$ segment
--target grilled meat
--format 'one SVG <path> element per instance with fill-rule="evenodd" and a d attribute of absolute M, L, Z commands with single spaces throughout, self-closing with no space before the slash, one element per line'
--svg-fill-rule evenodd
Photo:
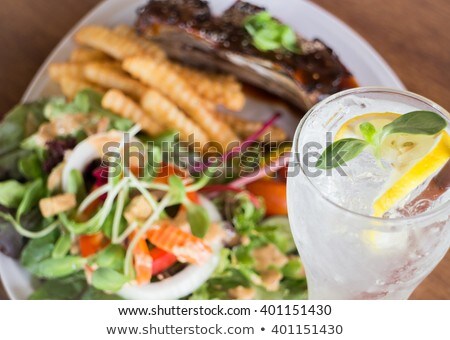
<path fill-rule="evenodd" d="M 265 89 L 289 101 L 300 108 L 307 109 L 323 98 L 339 91 L 356 86 L 354 79 L 332 50 L 319 40 L 310 41 L 298 36 L 299 54 L 286 51 L 273 51 L 263 52 L 252 46 L 252 38 L 244 27 L 244 22 L 247 17 L 265 9 L 239 0 L 220 16 L 213 16 L 207 2 L 202 0 L 152 0 L 144 7 L 139 9 L 136 25 L 138 32 L 160 44 L 172 58 L 204 68 L 217 69 L 235 74 L 243 81 Z"/>

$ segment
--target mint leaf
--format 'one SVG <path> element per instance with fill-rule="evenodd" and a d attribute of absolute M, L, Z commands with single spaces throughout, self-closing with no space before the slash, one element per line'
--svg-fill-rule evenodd
<path fill-rule="evenodd" d="M 413 134 L 434 135 L 446 128 L 447 124 L 445 119 L 436 113 L 429 111 L 413 111 L 400 116 L 392 122 L 384 126 L 382 130 L 382 136 L 384 137 L 391 134 L 400 133 Z"/>
<path fill-rule="evenodd" d="M 371 123 L 370 122 L 366 122 L 359 125 L 359 128 L 364 139 L 369 143 L 373 143 L 374 135 L 376 134 L 376 130 L 375 126 Z"/>
<path fill-rule="evenodd" d="M 358 139 L 352 138 L 348 138 L 339 140 L 328 146 L 319 158 L 315 166 L 320 169 L 331 169 L 342 165 L 346 162 L 356 157 L 369 145 L 366 141 Z"/>

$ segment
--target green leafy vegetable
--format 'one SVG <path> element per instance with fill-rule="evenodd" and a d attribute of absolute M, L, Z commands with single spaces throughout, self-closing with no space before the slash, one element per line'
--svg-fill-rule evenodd
<path fill-rule="evenodd" d="M 300 279 L 304 277 L 303 272 L 303 266 L 300 260 L 301 259 L 297 257 L 289 260 L 287 264 L 282 268 L 282 272 L 284 277 L 292 279 Z"/>
<path fill-rule="evenodd" d="M 46 193 L 46 189 L 44 183 L 42 179 L 37 179 L 31 183 L 27 189 L 25 194 L 17 210 L 16 217 L 17 220 L 20 220 L 21 216 L 37 206 L 37 204 L 41 198 L 45 197 Z"/>
<path fill-rule="evenodd" d="M 68 103 L 64 98 L 60 97 L 54 98 L 48 102 L 44 110 L 46 118 L 50 120 L 60 115 L 78 113 L 86 113 L 95 114 L 100 116 L 109 118 L 111 123 L 112 127 L 118 130 L 125 131 L 129 130 L 133 126 L 133 122 L 127 119 L 121 117 L 105 109 L 101 106 L 102 94 L 99 93 L 91 89 L 86 89 L 77 93 L 73 101 Z"/>
<path fill-rule="evenodd" d="M 253 253 L 256 248 L 263 247 L 269 244 L 273 244 L 286 254 L 295 252 L 295 245 L 291 234 L 287 217 L 276 216 L 263 221 L 264 209 L 260 207 L 256 207 L 248 197 L 244 194 L 232 195 L 225 194 L 214 201 L 222 211 L 229 212 L 234 226 L 243 241 L 239 244 L 229 249 L 222 249 L 219 263 L 211 278 L 192 294 L 188 299 L 230 299 L 229 290 L 240 286 L 246 287 L 252 290 L 255 298 L 260 299 L 306 299 L 306 282 L 299 257 L 291 254 L 287 264 L 278 269 L 283 276 L 276 291 L 268 291 L 263 284 L 261 274 L 255 268 L 256 264 Z"/>
<path fill-rule="evenodd" d="M 101 104 L 102 98 L 102 94 L 90 89 L 86 89 L 79 92 L 74 99 L 74 103 L 78 106 L 78 109 L 85 110 L 81 112 L 87 112 L 97 114 L 101 116 L 106 117 L 110 120 L 113 128 L 122 131 L 128 131 L 134 124 L 133 122 L 127 119 L 121 117 L 115 114 L 110 111 L 103 108 Z"/>
<path fill-rule="evenodd" d="M 96 288 L 100 290 L 111 292 L 115 292 L 121 289 L 122 287 L 129 280 L 125 276 L 112 269 L 108 268 L 100 268 L 94 272 L 92 279 L 92 285 Z"/>
<path fill-rule="evenodd" d="M 286 50 L 293 53 L 301 53 L 297 36 L 294 30 L 288 26 L 282 24 L 271 16 L 268 12 L 263 11 L 254 15 L 247 17 L 244 24 L 246 31 L 251 35 L 253 40 L 252 42 L 255 47 L 261 51 Z"/>
<path fill-rule="evenodd" d="M 204 207 L 196 204 L 187 204 L 187 217 L 191 230 L 192 234 L 202 239 L 206 234 L 209 228 L 210 224 L 210 219 L 208 214 Z"/>
<path fill-rule="evenodd" d="M 114 218 L 116 210 L 116 203 L 113 207 L 113 208 L 109 214 L 108 215 L 102 227 L 102 229 L 105 235 L 110 239 L 112 239 L 112 232 L 114 220 Z M 118 231 L 119 235 L 123 233 L 127 226 L 127 222 L 125 218 L 124 219 L 122 215 L 119 226 Z"/>
<path fill-rule="evenodd" d="M 76 169 L 74 169 L 70 172 L 67 185 L 67 192 L 75 194 L 77 198 L 77 202 L 81 203 L 86 196 L 86 189 L 83 176 L 81 172 Z"/>
<path fill-rule="evenodd" d="M 28 155 L 30 151 L 21 150 L 20 146 L 23 140 L 36 132 L 38 128 L 45 120 L 43 113 L 44 100 L 35 103 L 19 105 L 8 113 L 0 124 L 0 180 L 9 179 L 23 179 L 22 173 L 19 170 L 19 161 Z"/>
<path fill-rule="evenodd" d="M 248 235 L 252 233 L 258 226 L 261 222 L 265 214 L 264 208 L 260 207 L 256 207 L 249 198 L 245 195 L 236 195 L 233 210 L 232 222 L 237 231 L 242 235 Z"/>
<path fill-rule="evenodd" d="M 184 201 L 186 194 L 186 190 L 181 178 L 175 175 L 171 175 L 168 180 L 168 183 L 170 187 L 170 192 L 171 198 L 170 205 L 180 204 Z"/>
<path fill-rule="evenodd" d="M 40 124 L 44 123 L 43 108 L 44 102 L 34 102 L 36 103 L 19 105 L 7 114 L 0 125 L 0 156 L 3 156 L 8 153 L 19 149 L 21 142 L 26 138 L 36 132 Z"/>
<path fill-rule="evenodd" d="M 26 179 L 31 180 L 42 178 L 44 175 L 42 168 L 42 163 L 39 157 L 36 152 L 30 152 L 22 156 L 18 163 L 18 168 L 21 173 Z"/>
<path fill-rule="evenodd" d="M 55 231 L 43 237 L 30 240 L 24 248 L 21 255 L 21 264 L 33 273 L 37 264 L 45 259 L 50 258 L 52 254 L 56 241 L 58 237 L 58 233 Z"/>
<path fill-rule="evenodd" d="M 95 260 L 99 267 L 108 268 L 118 271 L 122 271 L 124 263 L 126 250 L 120 245 L 114 245 L 112 244 L 107 247 L 97 254 Z"/>
<path fill-rule="evenodd" d="M 20 255 L 20 251 L 22 247 L 23 243 L 22 236 L 18 234 L 14 227 L 12 223 L 6 219 L 0 218 L 0 253 L 2 253 L 9 257 L 16 258 Z M 8 210 L 7 209 L 0 207 L 0 211 L 7 214 Z"/>
<path fill-rule="evenodd" d="M 37 277 L 51 279 L 59 278 L 67 276 L 75 273 L 79 271 L 83 268 L 87 261 L 86 259 L 78 256 L 68 256 L 61 258 L 54 258 L 46 259 L 40 262 L 35 265 L 34 273 Z"/>
<path fill-rule="evenodd" d="M 123 300 L 123 298 L 115 294 L 112 294 L 104 292 L 93 287 L 88 287 L 81 297 L 82 300 Z"/>
<path fill-rule="evenodd" d="M 34 300 L 71 300 L 79 298 L 82 293 L 87 289 L 87 283 L 85 277 L 83 273 L 77 273 L 77 274 L 59 279 L 49 280 L 45 282 L 32 293 L 29 297 L 29 299 Z"/>
<path fill-rule="evenodd" d="M 108 294 L 91 286 L 88 286 L 84 273 L 80 272 L 73 275 L 59 279 L 47 280 L 36 289 L 29 297 L 29 299 L 36 300 L 73 300 L 77 299 L 88 300 L 118 300 L 122 298 L 113 294 Z"/>
<path fill-rule="evenodd" d="M 266 219 L 262 222 L 260 227 L 257 230 L 262 233 L 267 240 L 271 243 L 275 244 L 283 253 L 289 253 L 294 252 L 296 248 L 294 240 L 290 229 L 290 225 L 287 216 L 277 216 Z"/>
<path fill-rule="evenodd" d="M 70 234 L 62 234 L 57 241 L 53 249 L 52 254 L 52 258 L 58 259 L 63 257 L 66 256 L 70 249 L 71 245 L 71 238 Z"/>
<path fill-rule="evenodd" d="M 20 160 L 29 155 L 30 151 L 26 150 L 19 149 L 12 151 L 1 156 L 0 157 L 0 180 L 14 179 L 19 180 L 23 180 L 23 173 L 20 171 L 19 166 Z"/>
<path fill-rule="evenodd" d="M 0 204 L 8 208 L 17 208 L 24 196 L 26 191 L 26 185 L 18 182 L 14 180 L 8 180 L 0 183 Z"/>

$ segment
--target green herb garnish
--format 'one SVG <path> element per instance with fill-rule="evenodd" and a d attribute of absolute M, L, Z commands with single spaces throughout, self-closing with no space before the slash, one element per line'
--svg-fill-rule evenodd
<path fill-rule="evenodd" d="M 259 50 L 263 52 L 277 50 L 286 50 L 290 52 L 299 54 L 301 51 L 298 42 L 297 36 L 295 32 L 291 27 L 282 24 L 275 19 L 274 20 L 268 12 L 264 11 L 257 14 L 247 17 L 244 24 L 245 29 L 253 38 L 252 44 Z"/>
<path fill-rule="evenodd" d="M 203 238 L 206 234 L 210 225 L 210 219 L 208 214 L 206 210 L 203 206 L 192 203 L 184 204 L 187 208 L 187 218 L 193 235 L 198 237 Z"/>
<path fill-rule="evenodd" d="M 379 132 L 372 124 L 368 122 L 360 124 L 359 128 L 364 139 L 348 138 L 338 140 L 329 145 L 321 155 L 316 163 L 316 167 L 320 169 L 331 169 L 343 165 L 348 161 L 358 156 L 366 147 L 370 146 L 373 148 L 375 156 L 380 159 L 380 149 L 383 142 L 387 136 L 398 133 L 426 135 L 434 135 L 446 128 L 447 124 L 446 120 L 434 112 L 428 111 L 414 111 L 403 115 L 386 125 Z"/>

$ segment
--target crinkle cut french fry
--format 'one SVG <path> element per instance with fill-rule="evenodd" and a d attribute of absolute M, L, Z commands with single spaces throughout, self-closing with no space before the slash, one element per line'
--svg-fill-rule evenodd
<path fill-rule="evenodd" d="M 242 90 L 242 85 L 238 82 L 234 76 L 223 74 L 214 74 L 208 73 L 192 68 L 178 64 L 173 65 L 174 70 L 178 72 L 183 79 L 191 85 L 201 96 L 217 105 L 222 105 L 227 108 L 234 111 L 241 111 L 245 104 L 245 96 Z"/>
<path fill-rule="evenodd" d="M 217 112 L 218 116 L 224 121 L 229 124 L 240 137 L 244 138 L 248 137 L 256 132 L 262 128 L 263 123 L 256 121 L 252 121 L 240 118 L 235 115 L 221 112 Z M 284 130 L 275 126 L 271 126 L 260 139 L 280 142 L 286 140 L 287 136 Z"/>
<path fill-rule="evenodd" d="M 141 104 L 145 111 L 149 113 L 155 120 L 160 121 L 166 126 L 170 127 L 175 130 L 179 131 L 182 140 L 189 140 L 189 136 L 193 135 L 195 141 L 200 143 L 200 147 L 208 143 L 208 137 L 198 125 L 190 119 L 173 103 L 157 91 L 153 90 L 147 90 L 144 94 L 141 100 Z"/>
<path fill-rule="evenodd" d="M 87 88 L 89 88 L 102 93 L 104 92 L 104 89 L 95 85 L 90 82 L 83 79 L 69 76 L 63 76 L 57 80 L 59 85 L 60 85 L 62 93 L 69 99 L 73 99 L 78 92 Z"/>
<path fill-rule="evenodd" d="M 116 70 L 98 63 L 87 64 L 84 68 L 84 74 L 85 78 L 94 83 L 106 88 L 111 89 L 109 88 L 117 89 L 131 96 L 136 99 L 138 99 L 142 96 L 146 89 L 144 85 L 138 81 L 130 77 L 124 72 L 120 70 Z"/>
<path fill-rule="evenodd" d="M 130 39 L 134 41 L 142 47 L 146 54 L 150 55 L 155 59 L 161 60 L 166 58 L 165 52 L 156 44 L 152 42 L 145 38 L 141 37 L 137 35 L 135 29 L 127 25 L 122 24 L 117 26 L 113 29 L 113 32 L 119 35 Z"/>
<path fill-rule="evenodd" d="M 108 61 L 112 59 L 108 56 L 108 55 L 101 51 L 85 47 L 79 46 L 81 47 L 76 47 L 72 52 L 70 57 L 70 61 L 73 62 L 77 62 L 81 63 L 82 62 L 103 61 Z"/>
<path fill-rule="evenodd" d="M 234 142 L 239 140 L 237 136 L 229 126 L 221 120 L 209 109 L 210 105 L 204 101 L 186 81 L 173 70 L 172 65 L 168 62 L 157 62 L 146 56 L 137 56 L 125 59 L 122 66 L 128 72 L 148 85 L 152 86 L 166 96 L 175 104 L 184 111 L 211 137 L 212 141 L 218 142 L 226 149 L 233 146 Z"/>
<path fill-rule="evenodd" d="M 83 67 L 84 67 L 82 63 L 54 63 L 49 66 L 49 74 L 52 80 L 57 81 L 61 78 L 64 77 L 81 78 L 79 79 L 83 78 Z"/>
<path fill-rule="evenodd" d="M 102 101 L 102 106 L 118 115 L 119 115 L 141 125 L 143 130 L 150 135 L 156 136 L 164 132 L 165 129 L 153 119 L 146 114 L 141 107 L 130 98 L 126 96 L 123 92 L 115 89 L 111 89 L 103 96 Z"/>
<path fill-rule="evenodd" d="M 75 40 L 79 43 L 101 51 L 114 58 L 120 60 L 122 60 L 128 57 L 136 55 L 146 54 L 156 59 L 160 59 L 159 51 L 154 51 L 154 55 L 139 44 L 136 40 L 116 33 L 105 27 L 92 25 L 94 26 L 86 26 L 80 29 L 75 35 Z"/>
<path fill-rule="evenodd" d="M 96 62 L 84 63 L 75 63 L 71 62 L 59 63 L 54 63 L 49 66 L 49 76 L 55 81 L 59 81 L 57 80 L 64 76 L 70 76 L 68 77 L 83 79 L 84 77 L 84 69 L 86 65 L 99 65 L 120 71 L 122 70 L 121 65 L 116 62 L 105 61 L 101 62 L 97 61 Z"/>

